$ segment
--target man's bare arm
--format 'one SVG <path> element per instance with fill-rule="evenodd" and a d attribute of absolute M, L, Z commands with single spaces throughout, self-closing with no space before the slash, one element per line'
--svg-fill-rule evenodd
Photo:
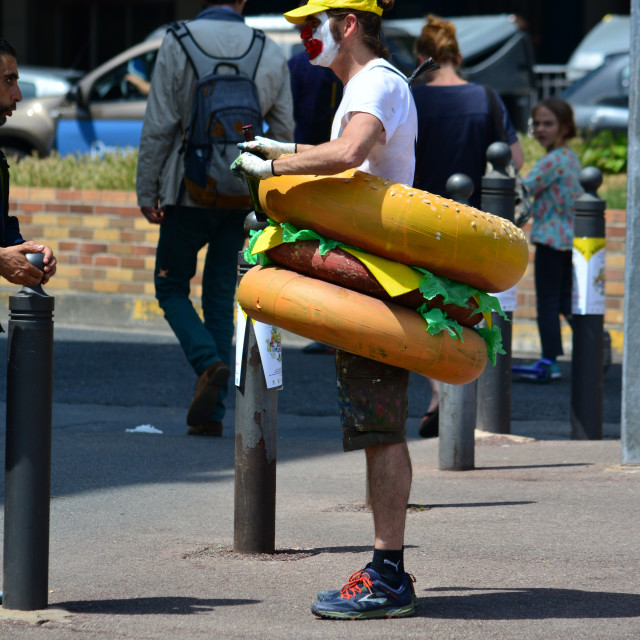
<path fill-rule="evenodd" d="M 231 164 L 231 171 L 240 178 L 263 179 L 279 175 L 331 175 L 359 166 L 363 163 L 384 130 L 381 122 L 371 114 L 359 112 L 353 115 L 340 137 L 335 140 L 316 146 L 299 146 L 297 154 L 275 159 L 263 159 L 251 153 L 245 152 Z"/>
<path fill-rule="evenodd" d="M 316 146 L 299 146 L 297 154 L 273 160 L 273 170 L 276 175 L 331 175 L 359 166 L 363 163 L 384 130 L 381 122 L 373 115 L 366 113 L 356 113 L 352 117 L 339 138 Z"/>

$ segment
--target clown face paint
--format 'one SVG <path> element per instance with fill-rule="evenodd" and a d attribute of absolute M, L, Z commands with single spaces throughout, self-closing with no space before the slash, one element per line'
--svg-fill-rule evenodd
<path fill-rule="evenodd" d="M 320 22 L 318 26 L 313 29 L 308 22 L 301 34 L 302 39 L 311 64 L 328 67 L 333 63 L 340 47 L 335 41 L 331 32 L 329 18 L 325 11 L 316 15 Z"/>

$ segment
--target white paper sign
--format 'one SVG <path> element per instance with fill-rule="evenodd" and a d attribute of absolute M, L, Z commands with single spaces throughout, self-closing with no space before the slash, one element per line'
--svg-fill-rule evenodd
<path fill-rule="evenodd" d="M 247 316 L 239 304 L 237 304 L 236 315 L 236 338 L 235 361 L 235 385 L 239 386 L 241 381 L 242 371 L 243 354 L 247 324 Z"/>
<path fill-rule="evenodd" d="M 282 359 L 281 332 L 280 328 L 272 325 L 266 324 L 256 321 L 252 321 L 255 334 L 262 362 L 265 378 L 267 388 L 282 388 Z"/>
<path fill-rule="evenodd" d="M 517 286 L 513 286 L 513 287 L 505 291 L 498 293 L 490 294 L 498 298 L 502 309 L 505 312 L 511 312 L 517 310 L 518 306 L 517 295 Z"/>
<path fill-rule="evenodd" d="M 605 238 L 575 238 L 574 242 L 573 255 L 573 280 L 572 303 L 572 313 L 578 315 L 605 315 Z"/>
<path fill-rule="evenodd" d="M 281 331 L 278 327 L 251 320 L 259 350 L 267 388 L 282 388 L 282 362 Z M 236 316 L 235 385 L 240 386 L 244 356 L 245 335 L 247 328 L 248 317 L 242 308 L 237 304 Z"/>

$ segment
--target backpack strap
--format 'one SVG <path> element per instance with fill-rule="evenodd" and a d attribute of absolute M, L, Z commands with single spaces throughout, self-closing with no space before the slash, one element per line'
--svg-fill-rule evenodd
<path fill-rule="evenodd" d="M 412 87 L 419 76 L 426 72 L 435 70 L 441 67 L 431 56 L 423 62 L 412 72 L 411 76 L 407 80 L 410 87 Z"/>
<path fill-rule="evenodd" d="M 488 85 L 483 85 L 486 93 L 489 108 L 489 112 L 492 122 L 495 136 L 499 141 L 506 142 L 506 135 L 502 119 L 502 113 L 498 101 L 498 99 L 493 89 Z"/>
<path fill-rule="evenodd" d="M 211 55 L 204 51 L 195 39 L 185 23 L 181 23 L 169 29 L 177 39 L 194 69 L 196 74 L 199 79 L 213 72 L 220 66 L 235 68 L 237 74 L 242 72 L 254 80 L 263 51 L 265 45 L 266 37 L 262 31 L 253 28 L 253 37 L 247 50 L 238 57 L 219 57 Z"/>

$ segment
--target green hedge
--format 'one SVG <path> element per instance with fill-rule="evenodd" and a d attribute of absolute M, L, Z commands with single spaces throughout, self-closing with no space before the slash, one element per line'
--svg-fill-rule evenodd
<path fill-rule="evenodd" d="M 135 190 L 135 179 L 138 154 L 136 151 L 104 154 L 102 158 L 92 157 L 88 154 L 80 156 L 61 156 L 55 152 L 45 159 L 34 156 L 26 157 L 18 161 L 10 159 L 11 183 L 18 186 L 112 190 Z"/>
<path fill-rule="evenodd" d="M 135 180 L 138 150 L 127 152 L 106 154 L 100 158 L 87 155 L 62 157 L 55 153 L 43 159 L 32 156 L 19 161 L 10 160 L 12 185 L 63 188 L 120 190 L 135 190 Z M 615 136 L 606 131 L 588 139 L 577 139 L 570 143 L 578 155 L 583 166 L 593 165 L 602 170 L 604 175 L 604 184 L 600 194 L 612 208 L 626 208 L 626 177 L 627 137 L 622 134 Z M 543 148 L 531 137 L 521 137 L 525 155 L 525 164 L 521 173 L 526 173 L 544 152 Z"/>

